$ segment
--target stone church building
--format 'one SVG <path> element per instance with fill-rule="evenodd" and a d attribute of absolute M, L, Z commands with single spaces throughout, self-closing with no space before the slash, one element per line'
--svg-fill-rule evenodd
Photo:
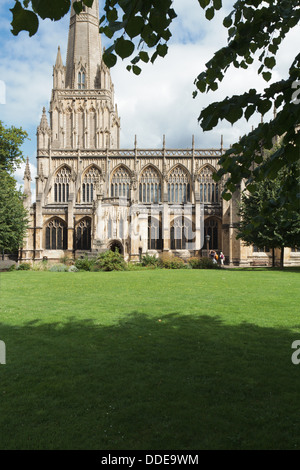
<path fill-rule="evenodd" d="M 59 47 L 53 73 L 53 86 L 48 119 L 45 107 L 37 131 L 37 159 L 36 202 L 32 205 L 30 185 L 31 178 L 28 159 L 24 176 L 25 203 L 30 215 L 30 223 L 26 240 L 19 257 L 24 261 L 59 260 L 64 256 L 80 258 L 85 252 L 95 254 L 104 250 L 118 248 L 127 260 L 136 261 L 145 253 L 158 254 L 168 251 L 184 258 L 191 256 L 207 256 L 207 249 L 223 250 L 228 264 L 237 265 L 270 264 L 272 256 L 267 247 L 263 250 L 244 246 L 241 241 L 236 240 L 235 226 L 238 221 L 238 203 L 241 193 L 237 191 L 229 203 L 221 198 L 222 184 L 214 182 L 213 175 L 219 168 L 218 162 L 224 148 L 208 149 L 195 149 L 194 138 L 190 149 L 170 149 L 165 147 L 165 140 L 161 149 L 140 149 L 136 141 L 133 149 L 122 149 L 120 142 L 120 120 L 114 98 L 114 88 L 109 70 L 102 60 L 101 38 L 99 32 L 99 0 L 95 0 L 91 8 L 86 7 L 79 16 L 71 9 L 66 65 L 64 65 Z M 300 259 L 300 253 L 294 253 L 286 249 L 286 264 L 293 264 Z"/>

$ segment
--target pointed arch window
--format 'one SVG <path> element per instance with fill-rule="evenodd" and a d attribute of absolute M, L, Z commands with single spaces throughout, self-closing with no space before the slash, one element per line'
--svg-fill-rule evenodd
<path fill-rule="evenodd" d="M 130 182 L 131 180 L 129 172 L 124 166 L 119 166 L 114 172 L 112 176 L 111 183 L 111 197 L 123 197 L 129 199 L 130 191 Z"/>
<path fill-rule="evenodd" d="M 161 203 L 161 179 L 158 171 L 153 167 L 149 165 L 142 173 L 140 178 L 139 189 L 139 201 L 145 203 Z"/>
<path fill-rule="evenodd" d="M 187 172 L 180 166 L 178 166 L 172 170 L 169 176 L 168 189 L 168 197 L 169 203 L 176 203 L 180 204 L 190 202 L 191 195 L 190 192 L 190 180 Z"/>
<path fill-rule="evenodd" d="M 82 183 L 82 202 L 85 203 L 91 203 L 93 200 L 95 195 L 96 189 L 96 185 L 100 180 L 101 173 L 100 172 L 96 167 L 91 167 L 84 175 Z"/>
<path fill-rule="evenodd" d="M 67 250 L 67 227 L 65 222 L 57 218 L 53 218 L 55 219 L 50 220 L 46 226 L 45 231 L 45 245 L 46 249 L 51 250 L 49 249 L 58 250 Z"/>
<path fill-rule="evenodd" d="M 81 69 L 78 73 L 78 89 L 82 89 L 82 90 L 86 89 L 86 75 L 84 69 Z"/>
<path fill-rule="evenodd" d="M 71 175 L 71 171 L 70 169 L 66 167 L 62 167 L 57 173 L 55 178 L 54 189 L 54 202 L 60 203 L 64 203 L 68 202 L 69 196 L 70 185 Z"/>
<path fill-rule="evenodd" d="M 148 219 L 148 249 L 151 250 L 162 250 L 163 241 L 162 240 L 162 226 L 161 221 L 156 218 L 149 216 Z"/>
<path fill-rule="evenodd" d="M 205 203 L 219 203 L 219 184 L 213 180 L 213 175 L 215 172 L 211 167 L 207 166 L 201 170 L 199 175 L 200 189 L 200 202 Z"/>
<path fill-rule="evenodd" d="M 76 242 L 76 250 L 90 250 L 91 248 L 91 219 L 87 217 L 87 218 L 82 219 L 77 225 L 75 230 Z"/>
<path fill-rule="evenodd" d="M 195 237 L 193 230 L 193 225 L 190 219 L 183 217 L 177 217 L 171 224 L 171 231 L 170 235 L 171 241 L 171 250 L 194 249 Z"/>

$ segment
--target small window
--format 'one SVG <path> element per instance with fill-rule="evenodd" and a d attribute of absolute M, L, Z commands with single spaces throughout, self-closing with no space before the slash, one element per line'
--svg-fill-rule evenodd
<path fill-rule="evenodd" d="M 85 89 L 85 73 L 82 69 L 79 73 L 78 71 L 78 89 Z"/>

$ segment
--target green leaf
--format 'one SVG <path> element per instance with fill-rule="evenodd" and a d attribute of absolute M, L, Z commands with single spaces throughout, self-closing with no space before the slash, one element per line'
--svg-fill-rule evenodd
<path fill-rule="evenodd" d="M 140 16 L 135 16 L 129 20 L 127 25 L 125 29 L 126 33 L 128 34 L 130 38 L 133 38 L 141 34 L 143 28 L 145 23 L 144 22 L 143 18 Z"/>
<path fill-rule="evenodd" d="M 271 80 L 272 76 L 271 72 L 263 72 L 262 75 L 265 81 L 267 81 L 267 82 Z"/>
<path fill-rule="evenodd" d="M 140 57 L 143 62 L 148 63 L 150 59 L 148 53 L 144 51 L 140 51 L 139 54 Z"/>
<path fill-rule="evenodd" d="M 267 68 L 272 69 L 275 67 L 276 63 L 276 61 L 274 57 L 266 57 L 264 61 L 264 65 L 265 64 Z"/>
<path fill-rule="evenodd" d="M 215 9 L 216 10 L 220 10 L 222 7 L 222 0 L 213 0 L 213 5 Z"/>
<path fill-rule="evenodd" d="M 32 6 L 35 12 L 43 19 L 49 18 L 50 19 L 56 21 L 62 18 L 69 11 L 71 3 L 70 0 L 32 0 Z"/>
<path fill-rule="evenodd" d="M 198 0 L 201 7 L 204 9 L 209 5 L 210 1 L 211 0 Z"/>
<path fill-rule="evenodd" d="M 165 44 L 159 44 L 157 47 L 157 52 L 159 56 L 163 57 L 167 54 L 168 50 L 168 46 Z"/>
<path fill-rule="evenodd" d="M 214 8 L 212 7 L 211 7 L 207 9 L 205 13 L 206 18 L 210 21 L 211 20 L 214 18 L 215 12 Z"/>
<path fill-rule="evenodd" d="M 33 36 L 37 32 L 39 24 L 38 18 L 35 13 L 28 10 L 24 10 L 22 6 L 18 0 L 14 7 L 10 10 L 13 15 L 13 19 L 11 23 L 12 29 L 12 34 L 18 35 L 20 31 L 28 31 L 29 36 Z"/>
<path fill-rule="evenodd" d="M 232 19 L 231 15 L 230 15 L 226 17 L 223 22 L 224 27 L 229 28 L 231 27 L 233 22 L 232 23 Z"/>
<path fill-rule="evenodd" d="M 107 54 L 106 51 L 103 55 L 103 60 L 104 62 L 107 66 L 109 68 L 113 67 L 116 64 L 117 60 L 117 56 L 111 53 Z"/>
<path fill-rule="evenodd" d="M 139 75 L 141 72 L 141 68 L 135 65 L 133 65 L 132 69 L 134 74 L 137 75 Z"/>
<path fill-rule="evenodd" d="M 257 108 L 253 105 L 249 105 L 246 110 L 244 116 L 245 114 L 245 120 L 246 118 L 247 122 L 254 113 L 256 109 Z"/>
<path fill-rule="evenodd" d="M 133 45 L 132 41 L 126 40 L 122 37 L 120 38 L 118 38 L 115 43 L 115 52 L 123 59 L 124 59 L 130 56 L 133 52 L 135 48 L 134 43 Z"/>

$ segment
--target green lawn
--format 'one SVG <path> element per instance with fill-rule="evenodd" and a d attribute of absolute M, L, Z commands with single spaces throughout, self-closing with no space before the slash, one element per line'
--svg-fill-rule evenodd
<path fill-rule="evenodd" d="M 299 271 L 245 270 L 155 270 L 145 271 L 98 273 L 9 272 L 1 274 L 1 300 L 0 339 L 6 342 L 8 363 L 0 366 L 0 449 L 134 449 L 149 450 L 252 449 L 300 449 L 300 366 L 291 364 L 292 342 L 300 339 L 300 316 Z"/>

